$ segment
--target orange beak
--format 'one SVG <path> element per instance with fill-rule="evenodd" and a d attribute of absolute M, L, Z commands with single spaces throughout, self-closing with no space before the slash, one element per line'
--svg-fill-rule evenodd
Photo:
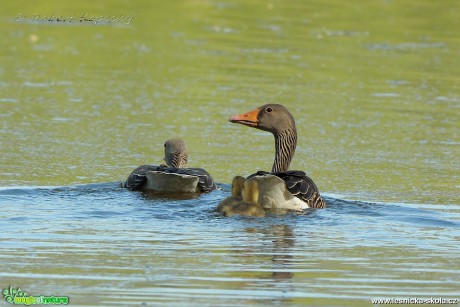
<path fill-rule="evenodd" d="M 251 127 L 257 127 L 258 123 L 258 116 L 260 109 L 256 109 L 249 112 L 243 114 L 231 116 L 229 119 L 229 122 L 242 124 Z"/>

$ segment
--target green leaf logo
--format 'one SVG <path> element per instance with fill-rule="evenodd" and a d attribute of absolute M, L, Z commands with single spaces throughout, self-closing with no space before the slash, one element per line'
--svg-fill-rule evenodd
<path fill-rule="evenodd" d="M 13 303 L 15 297 L 23 297 L 27 295 L 27 293 L 22 291 L 21 288 L 15 289 L 13 289 L 10 285 L 9 289 L 4 289 L 2 292 L 4 296 L 4 299 L 9 303 Z"/>
<path fill-rule="evenodd" d="M 10 285 L 9 289 L 4 289 L 3 292 L 4 298 L 8 303 L 12 303 L 14 299 L 13 293 L 14 294 L 12 287 Z"/>

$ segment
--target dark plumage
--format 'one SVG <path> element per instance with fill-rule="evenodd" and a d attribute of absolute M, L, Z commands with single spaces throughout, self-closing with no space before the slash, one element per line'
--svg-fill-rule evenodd
<path fill-rule="evenodd" d="M 180 168 L 170 167 L 163 165 L 158 166 L 154 165 L 142 165 L 137 168 L 130 174 L 128 178 L 125 182 L 123 186 L 132 190 L 143 190 L 144 186 L 147 182 L 147 172 L 160 172 L 164 174 L 174 174 L 183 175 L 194 176 L 198 177 L 198 188 L 197 192 L 206 193 L 216 189 L 216 185 L 213 180 L 212 176 L 205 170 L 201 168 Z"/>
<path fill-rule="evenodd" d="M 174 139 L 165 142 L 165 161 L 168 165 L 143 165 L 136 168 L 128 177 L 122 186 L 131 190 L 142 190 L 147 189 L 151 186 L 162 187 L 159 192 L 170 191 L 178 191 L 191 192 L 189 191 L 205 193 L 216 189 L 216 185 L 213 180 L 212 176 L 205 170 L 201 168 L 185 168 L 188 156 L 185 144 L 182 140 Z M 148 183 L 150 179 L 149 174 L 164 175 L 159 178 L 152 176 L 157 180 L 163 181 L 161 182 Z M 182 182 L 184 187 L 180 186 Z"/>

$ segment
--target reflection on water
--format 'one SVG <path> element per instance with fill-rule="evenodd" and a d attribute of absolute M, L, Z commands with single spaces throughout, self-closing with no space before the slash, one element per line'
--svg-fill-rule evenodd
<path fill-rule="evenodd" d="M 198 198 L 201 194 L 202 193 L 183 193 L 163 192 L 159 193 L 154 191 L 150 191 L 146 190 L 146 191 L 141 192 L 142 196 L 146 198 L 147 199 L 152 199 L 152 200 L 156 199 L 161 201 L 162 200 L 187 200 L 194 199 Z"/>
<path fill-rule="evenodd" d="M 430 296 L 456 297 L 460 283 L 457 262 L 459 251 L 457 242 L 460 237 L 460 210 L 455 206 L 392 204 L 383 204 L 348 201 L 326 195 L 329 207 L 322 210 L 310 210 L 302 214 L 271 215 L 265 218 L 238 217 L 224 218 L 213 211 L 218 203 L 228 195 L 231 186 L 224 184 L 223 189 L 191 199 L 163 199 L 146 197 L 141 193 L 128 191 L 112 183 L 53 188 L 5 188 L 0 191 L 0 207 L 9 209 L 0 219 L 2 268 L 0 276 L 5 285 L 17 285 L 31 293 L 67 294 L 75 304 L 155 303 L 176 304 L 212 304 L 218 299 L 220 304 L 285 304 L 368 305 L 371 297 Z"/>

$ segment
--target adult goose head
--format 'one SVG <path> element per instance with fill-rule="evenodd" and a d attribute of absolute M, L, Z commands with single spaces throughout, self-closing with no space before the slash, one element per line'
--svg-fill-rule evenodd
<path fill-rule="evenodd" d="M 128 177 L 122 186 L 131 190 L 144 190 L 158 192 L 185 192 L 198 193 L 209 192 L 216 189 L 216 185 L 208 172 L 201 168 L 186 168 L 188 156 L 187 148 L 184 141 L 180 139 L 170 139 L 165 142 L 164 147 L 164 160 L 167 165 L 143 165 L 136 168 Z"/>
<path fill-rule="evenodd" d="M 271 173 L 261 171 L 249 176 L 247 180 L 251 179 L 259 182 L 258 186 L 264 208 L 301 210 L 309 207 L 322 208 L 326 205 L 319 193 L 318 189 L 312 180 L 302 171 L 289 171 L 289 167 L 295 152 L 297 141 L 297 134 L 295 121 L 291 113 L 283 105 L 277 104 L 266 104 L 254 110 L 242 114 L 231 116 L 229 122 L 236 123 L 273 133 L 275 140 L 275 157 L 272 168 Z"/>
<path fill-rule="evenodd" d="M 275 159 L 272 168 L 272 172 L 276 172 L 287 171 L 294 155 L 297 143 L 297 132 L 294 118 L 291 114 L 283 105 L 277 104 L 266 104 L 252 111 L 242 114 L 230 117 L 229 121 L 233 123 L 237 123 L 262 130 L 270 132 L 275 136 Z"/>

